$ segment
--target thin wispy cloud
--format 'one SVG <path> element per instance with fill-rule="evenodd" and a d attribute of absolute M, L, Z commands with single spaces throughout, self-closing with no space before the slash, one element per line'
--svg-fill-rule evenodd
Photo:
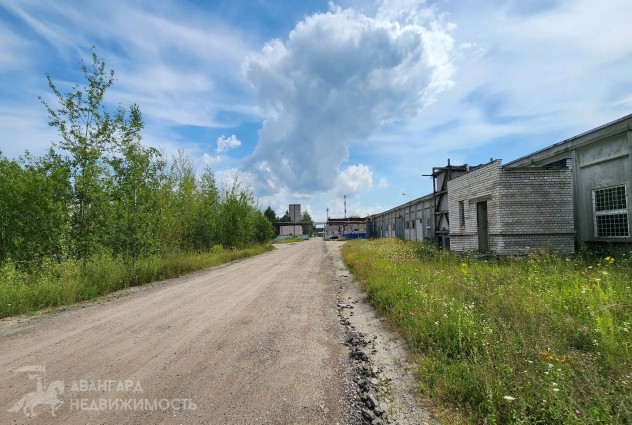
<path fill-rule="evenodd" d="M 31 31 L 65 57 L 71 57 L 69 65 L 77 70 L 80 57 L 87 58 L 88 49 L 94 45 L 99 55 L 105 58 L 108 66 L 115 69 L 117 81 L 105 99 L 113 105 L 138 103 L 149 126 L 166 130 L 170 127 L 191 126 L 214 128 L 235 125 L 235 118 L 228 121 L 218 116 L 229 112 L 237 116 L 258 117 L 258 109 L 247 95 L 248 87 L 240 72 L 241 62 L 251 49 L 242 38 L 241 30 L 213 18 L 213 26 L 199 16 L 194 17 L 174 5 L 157 5 L 147 2 L 110 2 L 106 8 L 99 2 L 88 2 L 78 7 L 70 3 L 43 4 L 39 3 L 5 2 L 4 6 Z M 14 43 L 25 43 L 33 35 L 26 33 Z M 46 93 L 44 77 L 41 73 L 42 89 Z M 87 16 L 99 16 L 99 19 L 86 19 Z M 53 79 L 59 81 L 60 77 L 53 74 Z"/>

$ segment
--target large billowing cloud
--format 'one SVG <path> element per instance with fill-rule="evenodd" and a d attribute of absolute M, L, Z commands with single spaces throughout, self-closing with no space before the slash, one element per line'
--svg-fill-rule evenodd
<path fill-rule="evenodd" d="M 428 10 L 399 1 L 382 3 L 374 17 L 367 16 L 350 9 L 331 8 L 330 12 L 311 15 L 298 24 L 284 41 L 277 39 L 267 43 L 261 51 L 251 55 L 244 64 L 245 75 L 256 91 L 259 102 L 267 115 L 259 134 L 259 142 L 254 152 L 244 163 L 245 169 L 254 174 L 258 193 L 264 194 L 287 190 L 297 192 L 327 191 L 334 187 L 336 179 L 348 177 L 340 171 L 341 164 L 347 160 L 351 142 L 363 140 L 385 124 L 414 117 L 422 107 L 433 102 L 438 94 L 451 86 L 453 40 L 450 35 L 450 28 Z M 364 165 L 350 170 L 370 172 Z"/>

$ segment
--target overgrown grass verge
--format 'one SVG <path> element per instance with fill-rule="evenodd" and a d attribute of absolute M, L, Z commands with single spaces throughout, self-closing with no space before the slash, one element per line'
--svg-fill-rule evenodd
<path fill-rule="evenodd" d="M 345 262 L 364 286 L 373 305 L 393 322 L 408 341 L 418 364 L 420 386 L 426 394 L 464 413 L 466 423 L 504 424 L 632 424 L 632 261 L 625 257 L 588 260 L 545 253 L 519 258 L 488 262 L 465 258 L 418 243 L 406 243 L 392 238 L 371 241 L 353 241 L 345 244 L 342 251 Z"/>
<path fill-rule="evenodd" d="M 217 246 L 211 253 L 175 253 L 160 257 L 156 256 L 128 262 L 106 255 L 94 256 L 85 261 L 68 260 L 61 263 L 51 262 L 44 262 L 41 266 L 30 272 L 20 271 L 11 261 L 0 265 L 0 318 L 36 311 L 91 299 L 120 289 L 179 276 L 184 274 L 256 255 L 272 249 L 272 245 L 258 245 L 246 249 L 234 250 L 224 250 Z"/>

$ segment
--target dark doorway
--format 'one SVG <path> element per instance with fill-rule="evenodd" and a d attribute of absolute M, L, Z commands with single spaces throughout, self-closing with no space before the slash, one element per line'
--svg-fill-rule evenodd
<path fill-rule="evenodd" d="M 489 252 L 489 240 L 488 225 L 487 202 L 486 201 L 482 202 L 477 202 L 477 219 L 478 241 L 478 251 L 484 253 Z"/>
<path fill-rule="evenodd" d="M 405 239 L 404 221 L 404 217 L 399 217 L 395 219 L 395 237 L 399 238 L 403 240 Z"/>

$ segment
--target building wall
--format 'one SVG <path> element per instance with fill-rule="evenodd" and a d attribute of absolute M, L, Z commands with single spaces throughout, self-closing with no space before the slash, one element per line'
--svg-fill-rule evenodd
<path fill-rule="evenodd" d="M 556 250 L 569 253 L 574 251 L 573 190 L 571 169 L 567 168 L 528 168 L 502 169 L 498 193 L 500 206 L 498 220 L 501 233 L 496 236 L 496 245 L 498 252 L 516 252 L 549 246 Z"/>
<path fill-rule="evenodd" d="M 375 225 L 377 237 L 399 237 L 406 240 L 418 241 L 431 240 L 434 236 L 434 220 L 433 199 L 431 194 L 424 197 L 415 199 L 387 211 L 378 214 L 372 215 L 370 219 Z"/>
<path fill-rule="evenodd" d="M 366 238 L 367 230 L 367 226 L 365 222 L 352 221 L 354 219 L 345 219 L 341 220 L 337 219 L 334 219 L 327 222 L 325 226 L 325 235 L 347 235 L 347 237 L 353 237 L 359 235 Z"/>
<path fill-rule="evenodd" d="M 282 235 L 302 235 L 303 231 L 302 230 L 302 226 L 300 225 L 281 225 L 279 234 Z"/>
<path fill-rule="evenodd" d="M 514 254 L 549 247 L 564 252 L 574 252 L 574 231 L 572 195 L 573 191 L 571 170 L 567 168 L 549 168 L 523 167 L 504 170 L 499 159 L 448 182 L 448 203 L 451 220 L 450 227 L 451 249 L 457 251 L 479 251 L 479 236 L 477 220 L 477 204 L 482 201 L 487 203 L 489 250 L 501 255 Z"/>
<path fill-rule="evenodd" d="M 632 220 L 632 209 L 630 203 L 630 196 L 632 189 L 632 114 L 613 122 L 513 161 L 505 166 L 509 168 L 525 166 L 542 166 L 569 159 L 573 176 L 573 197 L 576 238 L 578 245 L 603 242 L 612 243 L 632 243 L 632 233 L 629 227 Z M 596 220 L 593 202 L 593 191 L 618 186 L 625 187 L 627 206 L 628 237 L 600 237 L 595 231 Z"/>
<path fill-rule="evenodd" d="M 457 251 L 478 251 L 478 239 L 477 224 L 476 203 L 486 201 L 488 212 L 488 226 L 490 237 L 490 249 L 495 250 L 495 239 L 491 238 L 491 234 L 499 234 L 501 230 L 501 223 L 497 220 L 500 208 L 498 192 L 501 177 L 502 167 L 501 163 L 498 159 L 486 166 L 481 167 L 448 182 L 448 208 L 451 219 L 450 232 L 450 249 Z M 459 202 L 463 202 L 464 219 L 461 223 L 459 207 Z"/>
<path fill-rule="evenodd" d="M 301 204 L 290 204 L 288 210 L 290 218 L 290 221 L 295 222 L 300 222 L 302 221 L 301 210 Z"/>

